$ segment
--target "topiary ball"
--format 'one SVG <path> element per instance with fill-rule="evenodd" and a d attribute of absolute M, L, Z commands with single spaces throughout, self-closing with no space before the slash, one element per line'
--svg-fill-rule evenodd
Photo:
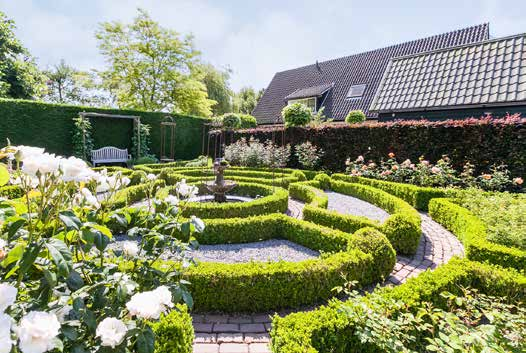
<path fill-rule="evenodd" d="M 228 113 L 222 116 L 222 126 L 227 129 L 236 129 L 240 128 L 242 123 L 241 119 L 238 114 L 232 113 Z"/>
<path fill-rule="evenodd" d="M 294 103 L 283 108 L 282 112 L 282 116 L 285 122 L 285 126 L 304 126 L 308 124 L 312 118 L 312 110 L 303 104 L 299 103 Z"/>
<path fill-rule="evenodd" d="M 349 112 L 345 119 L 346 122 L 350 124 L 364 122 L 366 119 L 366 117 L 363 111 L 359 110 L 354 110 Z"/>

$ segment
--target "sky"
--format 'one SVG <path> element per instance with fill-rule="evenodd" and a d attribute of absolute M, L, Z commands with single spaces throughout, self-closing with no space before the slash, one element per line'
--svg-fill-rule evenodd
<path fill-rule="evenodd" d="M 275 0 L 90 0 L 0 0 L 0 9 L 17 22 L 16 34 L 36 59 L 41 68 L 48 68 L 63 59 L 69 64 L 82 70 L 103 69 L 106 62 L 99 52 L 94 34 L 101 22 L 108 21 L 131 22 L 139 7 L 148 11 L 152 17 L 162 25 L 183 34 L 194 34 L 196 47 L 202 52 L 202 59 L 218 67 L 229 67 L 233 72 L 230 84 L 235 91 L 247 85 L 258 89 L 266 87 L 276 72 L 399 43 L 486 22 L 490 22 L 490 36 L 497 37 L 526 32 L 526 0 L 462 0 L 420 1 L 406 0 L 391 1 L 324 0 L 283 1 Z"/>

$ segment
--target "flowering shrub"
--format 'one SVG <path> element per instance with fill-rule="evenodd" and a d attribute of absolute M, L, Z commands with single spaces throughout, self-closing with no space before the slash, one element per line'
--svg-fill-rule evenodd
<path fill-rule="evenodd" d="M 241 139 L 234 143 L 225 147 L 224 157 L 233 165 L 248 167 L 285 167 L 290 157 L 290 145 L 280 147 L 267 140 L 264 144 L 252 138 L 247 143 L 247 139 Z"/>
<path fill-rule="evenodd" d="M 116 351 L 153 352 L 155 336 L 150 323 L 170 311 L 176 302 L 182 298 L 188 305 L 192 303 L 191 297 L 180 278 L 192 261 L 185 256 L 189 246 L 171 237 L 175 230 L 189 235 L 205 226 L 196 218 L 181 223 L 178 218 L 179 210 L 185 204 L 169 200 L 153 200 L 154 209 L 143 213 L 132 226 L 130 214 L 122 210 L 110 210 L 100 198 L 110 198 L 120 189 L 129 184 L 130 180 L 119 172 L 110 175 L 104 171 L 98 173 L 90 169 L 84 161 L 73 157 L 65 158 L 46 153 L 43 149 L 23 146 L 8 146 L 0 151 L 0 159 L 7 159 L 9 167 L 0 166 L 0 186 L 8 182 L 21 186 L 24 196 L 20 199 L 0 200 L 0 352 L 41 353 L 52 350 L 71 352 L 92 352 L 112 349 Z M 127 236 L 136 241 L 124 245 L 122 254 L 109 248 L 114 236 L 106 224 L 115 223 L 128 230 Z M 154 264 L 167 249 L 181 266 L 154 269 Z M 148 176 L 144 183 L 155 184 L 155 176 Z M 164 213 L 157 212 L 157 205 L 162 206 Z M 184 185 L 180 185 L 181 190 L 188 188 Z"/>
<path fill-rule="evenodd" d="M 434 164 L 420 157 L 418 162 L 414 163 L 409 158 L 400 163 L 395 159 L 395 154 L 390 152 L 387 160 L 381 160 L 379 164 L 372 161 L 365 161 L 364 156 L 358 156 L 355 160 L 347 159 L 346 163 L 347 169 L 347 173 L 354 176 L 360 176 L 396 182 L 408 183 L 421 186 L 426 186 L 445 187 L 449 186 L 468 187 L 477 187 L 485 190 L 496 191 L 510 190 L 518 191 L 522 188 L 523 180 L 519 177 L 511 179 L 509 172 L 504 165 L 497 166 L 493 166 L 489 173 L 485 173 L 476 177 L 473 175 L 474 167 L 470 162 L 465 164 L 462 172 L 458 173 L 451 165 L 449 157 L 445 155 Z"/>
<path fill-rule="evenodd" d="M 295 147 L 295 154 L 298 159 L 299 163 L 306 169 L 312 170 L 319 164 L 320 160 L 324 153 L 322 149 L 318 148 L 310 142 L 308 141 L 296 146 Z"/>

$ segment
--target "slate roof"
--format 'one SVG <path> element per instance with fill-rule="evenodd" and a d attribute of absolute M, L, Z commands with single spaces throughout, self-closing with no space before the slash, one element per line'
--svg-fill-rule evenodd
<path fill-rule="evenodd" d="M 376 113 L 369 112 L 370 105 L 390 59 L 396 57 L 481 41 L 489 39 L 489 23 L 479 25 L 425 38 L 366 52 L 276 73 L 265 92 L 252 113 L 257 119 L 259 124 L 281 123 L 281 111 L 286 104 L 286 97 L 298 90 L 334 83 L 334 87 L 329 91 L 324 101 L 325 115 L 332 118 L 336 121 L 344 120 L 350 110 L 360 109 L 370 118 L 377 117 Z M 346 99 L 350 86 L 359 84 L 367 84 L 362 98 Z"/>
<path fill-rule="evenodd" d="M 386 71 L 370 110 L 381 112 L 411 111 L 445 109 L 487 105 L 507 105 L 521 103 L 526 105 L 526 34 L 522 34 L 478 43 L 393 59 Z"/>
<path fill-rule="evenodd" d="M 320 97 L 326 92 L 334 86 L 334 82 L 331 82 L 331 83 L 299 89 L 298 89 L 287 96 L 286 95 L 285 100 L 296 99 L 306 98 L 311 97 Z"/>

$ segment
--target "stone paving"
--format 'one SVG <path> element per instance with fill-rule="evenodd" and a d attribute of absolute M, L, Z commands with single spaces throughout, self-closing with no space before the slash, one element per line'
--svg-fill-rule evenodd
<path fill-rule="evenodd" d="M 263 353 L 270 352 L 268 344 L 270 340 L 269 334 L 271 322 L 269 314 L 243 315 L 219 315 L 206 314 L 202 315 L 193 315 L 193 321 L 195 333 L 194 353 Z M 448 262 L 452 256 L 464 256 L 464 250 L 462 245 L 455 236 L 433 220 L 426 214 L 421 211 L 422 227 L 422 236 L 416 254 L 410 257 L 397 256 L 397 262 L 393 271 L 383 285 L 397 285 L 427 269 L 433 269 L 439 265 Z M 336 201 L 343 213 L 354 214 L 352 210 L 356 208 L 357 202 L 355 198 L 340 194 L 328 193 L 329 205 L 335 205 Z M 290 217 L 302 218 L 303 203 L 297 200 L 289 199 L 289 209 L 287 213 Z M 366 204 L 359 207 L 370 205 L 372 209 L 359 211 L 361 216 L 365 212 L 385 219 L 385 215 L 381 214 L 374 205 Z M 287 315 L 287 311 L 279 315 Z"/>

